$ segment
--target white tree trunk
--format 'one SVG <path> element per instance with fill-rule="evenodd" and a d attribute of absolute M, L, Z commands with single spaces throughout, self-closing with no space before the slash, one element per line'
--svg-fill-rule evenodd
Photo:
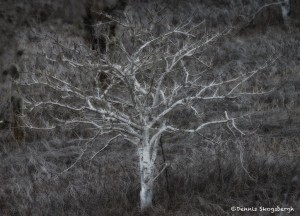
<path fill-rule="evenodd" d="M 154 162 L 151 157 L 151 148 L 148 146 L 144 146 L 139 149 L 140 169 L 141 184 L 140 199 L 140 206 L 142 211 L 143 211 L 152 207 L 153 191 L 153 184 L 155 167 L 154 166 Z"/>
<path fill-rule="evenodd" d="M 291 9 L 290 0 L 280 0 L 281 4 L 282 16 L 285 22 L 287 22 L 291 13 Z"/>
<path fill-rule="evenodd" d="M 140 200 L 141 204 L 141 210 L 143 211 L 152 207 L 153 191 L 153 184 L 148 184 L 144 182 L 141 182 Z"/>

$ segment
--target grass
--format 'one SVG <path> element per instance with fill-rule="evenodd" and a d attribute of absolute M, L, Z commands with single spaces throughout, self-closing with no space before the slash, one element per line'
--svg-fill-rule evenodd
<path fill-rule="evenodd" d="M 164 143 L 166 158 L 172 163 L 168 169 L 168 187 L 166 183 L 166 176 L 164 172 L 156 181 L 155 206 L 148 214 L 153 215 L 231 215 L 230 206 L 248 207 L 255 206 L 273 207 L 280 206 L 292 206 L 299 212 L 299 181 L 291 181 L 299 172 L 299 156 L 300 151 L 298 138 L 288 139 L 265 138 L 257 136 L 223 142 L 215 137 L 215 143 L 208 142 L 198 137 L 191 137 L 189 143 L 182 147 L 183 138 Z M 92 161 L 88 160 L 93 148 L 89 148 L 82 160 L 67 172 L 62 172 L 76 161 L 81 149 L 79 143 L 68 143 L 57 140 L 29 143 L 21 149 L 2 149 L 0 170 L 2 174 L 0 178 L 0 211 L 2 215 L 140 215 L 138 206 L 139 182 L 139 177 L 137 173 L 137 156 L 134 149 L 125 143 L 120 146 L 115 144 L 100 155 L 96 156 Z M 161 156 L 156 163 L 162 163 Z"/>

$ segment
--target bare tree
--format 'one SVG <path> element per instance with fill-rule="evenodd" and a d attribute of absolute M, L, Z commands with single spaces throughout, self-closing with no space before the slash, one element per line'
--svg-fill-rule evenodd
<path fill-rule="evenodd" d="M 291 14 L 291 5 L 290 0 L 282 0 L 278 2 L 281 4 L 282 16 L 285 22 L 287 22 Z"/>
<path fill-rule="evenodd" d="M 0 76 L 0 80 L 1 86 L 0 90 L 2 97 L 0 101 L 4 108 L 0 112 L 0 126 L 2 123 L 5 128 L 10 128 L 12 132 L 13 137 L 16 142 L 17 146 L 19 147 L 24 144 L 24 139 L 25 135 L 24 126 L 22 118 L 23 109 L 22 104 L 22 100 L 20 96 L 19 86 L 16 83 L 18 82 L 20 73 L 18 67 L 15 65 L 11 65 L 8 69 L 4 70 Z"/>
<path fill-rule="evenodd" d="M 128 141 L 135 145 L 139 156 L 140 194 L 140 201 L 141 209 L 144 210 L 152 206 L 154 183 L 157 178 L 169 164 L 166 163 L 162 169 L 158 170 L 155 164 L 158 152 L 160 136 L 165 133 L 185 133 L 189 134 L 198 132 L 213 125 L 223 124 L 231 129 L 243 134 L 242 130 L 238 128 L 237 117 L 233 117 L 226 109 L 222 115 L 209 120 L 205 120 L 200 118 L 202 112 L 200 104 L 236 98 L 246 94 L 257 94 L 253 92 L 247 93 L 243 87 L 246 82 L 267 66 L 271 62 L 267 61 L 261 67 L 249 72 L 228 72 L 226 76 L 219 76 L 211 73 L 212 62 L 202 54 L 225 32 L 209 34 L 199 30 L 203 27 L 202 23 L 196 24 L 190 19 L 175 27 L 164 23 L 155 15 L 146 23 L 142 23 L 127 14 L 125 21 L 119 24 L 123 29 L 124 35 L 119 37 L 118 41 L 113 51 L 99 56 L 88 61 L 84 59 L 61 57 L 58 63 L 62 62 L 80 70 L 86 75 L 79 81 L 64 74 L 56 73 L 52 71 L 43 71 L 34 75 L 32 81 L 24 84 L 28 86 L 40 86 L 47 89 L 48 97 L 27 97 L 26 104 L 30 111 L 45 110 L 54 110 L 63 113 L 72 113 L 68 116 L 52 114 L 52 120 L 65 126 L 72 126 L 85 125 L 91 132 L 88 143 L 105 134 L 112 134 L 110 138 L 102 149 L 94 154 L 91 159 L 111 143 L 121 139 Z M 194 121 L 191 128 L 176 124 L 169 115 L 191 110 L 195 117 L 190 118 Z M 27 126 L 32 128 L 37 127 L 31 122 L 27 120 Z M 87 81 L 89 76 L 93 76 L 93 83 Z M 49 123 L 45 123 L 45 128 L 49 127 Z M 54 62 L 58 60 L 48 58 Z M 163 27 L 158 30 L 159 24 Z"/>

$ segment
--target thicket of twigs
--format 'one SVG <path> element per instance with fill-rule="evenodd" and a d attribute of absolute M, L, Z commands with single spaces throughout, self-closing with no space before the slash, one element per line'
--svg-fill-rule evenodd
<path fill-rule="evenodd" d="M 235 139 L 223 141 L 221 137 L 212 141 L 208 138 L 197 135 L 191 138 L 182 137 L 177 139 L 163 141 L 164 151 L 167 160 L 171 161 L 171 166 L 158 178 L 155 202 L 155 206 L 150 215 L 235 215 L 230 210 L 230 206 L 262 206 L 266 207 L 287 206 L 292 206 L 299 212 L 299 182 L 295 177 L 299 169 L 299 139 L 297 138 L 279 140 L 261 137 L 249 137 L 245 139 Z M 81 151 L 80 145 L 76 145 L 57 139 L 49 142 L 43 141 L 29 143 L 22 149 L 11 151 L 2 148 L 1 159 L 1 182 L 0 205 L 2 215 L 140 215 L 138 206 L 139 178 L 137 174 L 137 155 L 131 146 L 112 145 L 92 160 L 88 160 L 92 154 L 91 150 L 73 167 L 66 171 L 75 162 Z M 163 163 L 162 156 L 156 163 Z M 100 142 L 92 150 L 99 149 Z M 259 215 L 270 215 L 267 211 Z"/>

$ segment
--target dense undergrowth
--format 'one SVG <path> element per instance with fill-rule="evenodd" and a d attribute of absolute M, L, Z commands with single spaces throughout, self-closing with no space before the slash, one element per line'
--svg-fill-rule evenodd
<path fill-rule="evenodd" d="M 190 138 L 188 143 L 184 137 L 174 140 L 163 139 L 163 144 L 165 156 L 172 164 L 167 171 L 167 175 L 163 174 L 157 180 L 157 188 L 155 192 L 155 206 L 148 214 L 153 215 L 236 215 L 229 210 L 231 206 L 250 207 L 272 207 L 281 206 L 294 207 L 296 212 L 299 211 L 299 182 L 295 177 L 299 170 L 299 138 L 277 140 L 273 138 L 255 137 L 249 137 L 243 140 L 235 139 L 224 142 L 221 138 L 216 138 L 212 141 L 208 137 L 204 138 L 198 135 Z M 2 215 L 140 215 L 138 206 L 139 178 L 137 174 L 137 155 L 132 147 L 125 144 L 122 148 L 117 145 L 113 145 L 90 160 L 94 150 L 101 146 L 101 139 L 97 143 L 97 147 L 89 147 L 84 157 L 69 170 L 64 171 L 74 164 L 81 151 L 80 145 L 76 145 L 64 141 L 54 140 L 49 142 L 41 141 L 27 144 L 24 148 L 16 150 L 1 149 L 1 174 L 0 207 Z M 163 159 L 161 154 L 157 162 L 163 164 Z M 258 215 L 269 215 L 269 212 L 262 212 Z M 182 142 L 187 143 L 182 147 Z"/>

